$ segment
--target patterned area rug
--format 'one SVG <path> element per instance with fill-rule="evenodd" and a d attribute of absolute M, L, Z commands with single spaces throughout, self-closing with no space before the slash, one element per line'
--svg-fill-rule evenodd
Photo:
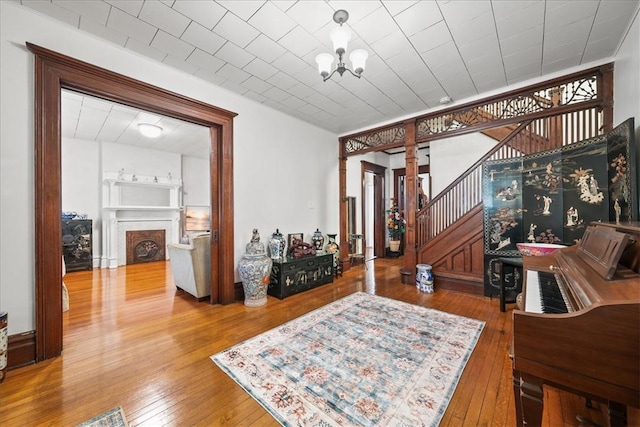
<path fill-rule="evenodd" d="M 77 425 L 76 427 L 127 427 L 128 425 L 124 412 L 119 406 L 108 411 L 82 423 Z"/>
<path fill-rule="evenodd" d="M 287 426 L 410 426 L 437 425 L 442 418 L 462 372 L 484 326 L 484 322 L 364 293 L 356 293 L 332 303 L 212 356 L 212 360 L 250 394 L 280 423 Z"/>

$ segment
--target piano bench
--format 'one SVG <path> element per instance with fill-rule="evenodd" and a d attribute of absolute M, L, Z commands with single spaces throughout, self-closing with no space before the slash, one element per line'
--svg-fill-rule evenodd
<path fill-rule="evenodd" d="M 512 276 L 514 283 L 514 288 L 518 288 L 515 274 L 516 269 L 520 272 L 520 277 L 522 278 L 523 259 L 519 257 L 501 257 L 496 259 L 496 263 L 499 264 L 500 276 L 500 288 L 499 292 L 500 302 L 500 311 L 505 313 L 506 309 L 505 307 L 506 303 L 516 303 L 516 297 L 513 298 L 513 300 L 506 300 L 506 281 L 505 266 L 509 266 L 513 267 L 514 272 Z"/>

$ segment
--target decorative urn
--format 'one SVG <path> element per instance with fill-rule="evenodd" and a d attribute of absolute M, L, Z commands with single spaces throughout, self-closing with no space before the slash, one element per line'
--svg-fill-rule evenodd
<path fill-rule="evenodd" d="M 238 267 L 239 274 L 242 281 L 245 296 L 244 300 L 244 304 L 249 307 L 257 307 L 267 304 L 267 291 L 270 280 L 271 269 L 273 263 L 272 259 L 267 256 L 264 244 L 260 242 L 260 237 L 257 229 L 254 229 L 252 239 L 246 246 L 246 252 L 243 257 L 239 262 Z"/>
<path fill-rule="evenodd" d="M 340 248 L 336 240 L 337 234 L 327 234 L 328 242 L 325 248 L 325 252 L 329 254 L 334 254 L 333 261 L 334 271 L 338 272 L 339 261 L 340 253 Z"/>
<path fill-rule="evenodd" d="M 416 280 L 416 286 L 421 292 L 430 293 L 434 293 L 434 278 L 432 272 L 432 266 L 427 264 L 416 264 L 417 271 Z"/>
<path fill-rule="evenodd" d="M 323 250 L 324 242 L 324 237 L 322 233 L 318 228 L 313 234 L 311 239 L 315 249 L 319 252 Z"/>
<path fill-rule="evenodd" d="M 283 236 L 279 231 L 279 229 L 275 229 L 277 230 L 272 234 L 269 244 L 270 251 L 272 259 L 279 259 L 285 257 L 285 248 L 286 242 Z"/>

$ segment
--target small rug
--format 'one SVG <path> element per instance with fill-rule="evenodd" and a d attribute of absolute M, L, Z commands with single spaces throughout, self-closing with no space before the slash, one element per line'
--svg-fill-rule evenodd
<path fill-rule="evenodd" d="M 118 406 L 78 425 L 75 427 L 128 427 L 128 425 L 124 412 L 120 406 Z"/>
<path fill-rule="evenodd" d="M 265 408 L 277 421 L 286 426 L 410 426 L 437 425 L 442 418 L 464 368 L 484 327 L 485 322 L 360 292 L 343 298 L 212 356 L 212 360 Z"/>

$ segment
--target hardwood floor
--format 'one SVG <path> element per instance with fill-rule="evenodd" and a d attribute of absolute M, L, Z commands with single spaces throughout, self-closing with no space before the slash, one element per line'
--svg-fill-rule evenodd
<path fill-rule="evenodd" d="M 377 259 L 350 270 L 330 284 L 281 300 L 270 297 L 266 306 L 248 309 L 240 302 L 225 306 L 200 302 L 174 287 L 169 263 L 161 262 L 133 265 L 116 269 L 96 269 L 91 272 L 73 272 L 65 276 L 70 298 L 70 310 L 64 314 L 64 354 L 56 359 L 10 371 L 0 387 L 0 424 L 5 427 L 30 425 L 72 426 L 116 406 L 122 406 L 131 426 L 274 426 L 278 424 L 260 405 L 209 359 L 211 355 L 351 293 L 363 291 L 486 321 L 486 326 L 462 376 L 441 424 L 445 426 L 515 426 L 515 413 L 508 350 L 512 326 L 510 309 L 505 313 L 500 313 L 498 300 L 439 290 L 432 294 L 421 294 L 415 286 L 400 284 L 401 259 Z M 576 415 L 582 415 L 604 425 L 605 421 L 597 409 L 586 409 L 583 399 L 546 388 L 544 426 L 579 426 Z"/>

